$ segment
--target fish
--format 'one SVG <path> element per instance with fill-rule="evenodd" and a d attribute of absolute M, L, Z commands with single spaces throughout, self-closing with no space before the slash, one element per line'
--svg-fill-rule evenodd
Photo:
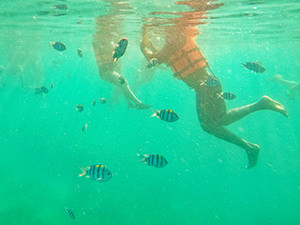
<path fill-rule="evenodd" d="M 233 93 L 231 92 L 223 92 L 219 94 L 218 95 L 217 93 L 218 97 L 228 100 L 232 100 L 238 97 Z"/>
<path fill-rule="evenodd" d="M 168 161 L 162 155 L 158 154 L 149 154 L 151 155 L 145 154 L 144 155 L 136 154 L 143 159 L 140 160 L 140 162 L 143 162 L 148 165 L 151 166 L 158 168 L 161 168 L 167 165 L 168 163 Z"/>
<path fill-rule="evenodd" d="M 66 207 L 65 206 L 65 210 L 67 214 L 67 215 L 73 219 L 75 219 L 75 215 L 73 210 Z"/>
<path fill-rule="evenodd" d="M 203 85 L 205 85 L 209 87 L 215 87 L 219 85 L 220 84 L 218 79 L 217 78 L 213 76 L 209 76 L 208 79 L 201 83 L 200 86 Z"/>
<path fill-rule="evenodd" d="M 106 102 L 106 100 L 103 96 L 102 98 L 99 98 L 99 102 L 103 104 L 107 103 Z"/>
<path fill-rule="evenodd" d="M 61 42 L 50 42 L 50 45 L 55 49 L 59 51 L 65 51 L 67 49 L 65 44 Z"/>
<path fill-rule="evenodd" d="M 84 106 L 81 104 L 79 104 L 75 106 L 75 109 L 80 112 L 84 111 Z"/>
<path fill-rule="evenodd" d="M 54 83 L 52 81 L 50 84 L 50 88 L 53 88 L 54 87 Z"/>
<path fill-rule="evenodd" d="M 78 56 L 82 58 L 83 57 L 83 53 L 81 49 L 79 48 L 78 47 L 77 52 Z"/>
<path fill-rule="evenodd" d="M 151 59 L 150 59 L 148 64 L 147 67 L 148 68 L 150 69 L 151 68 L 155 67 L 158 63 L 158 59 L 157 58 L 153 58 Z"/>
<path fill-rule="evenodd" d="M 93 100 L 92 103 L 93 106 L 96 106 L 96 100 Z"/>
<path fill-rule="evenodd" d="M 105 182 L 111 179 L 112 178 L 112 174 L 110 170 L 105 166 L 101 164 L 95 164 L 97 165 L 93 165 L 86 167 L 88 168 L 81 168 L 82 172 L 83 173 L 79 174 L 79 177 L 85 176 L 85 177 L 95 181 Z"/>
<path fill-rule="evenodd" d="M 48 88 L 44 86 L 39 87 L 35 88 L 35 92 L 33 93 L 38 94 L 47 94 L 48 92 Z"/>
<path fill-rule="evenodd" d="M 153 110 L 154 114 L 150 117 L 154 117 L 155 116 L 164 121 L 169 122 L 174 122 L 178 120 L 179 118 L 179 117 L 176 112 L 172 111 L 174 110 L 166 109 L 162 109 L 164 110 Z"/>
<path fill-rule="evenodd" d="M 64 4 L 57 4 L 59 5 L 54 5 L 53 8 L 58 9 L 64 10 L 68 9 L 68 5 Z"/>
<path fill-rule="evenodd" d="M 88 126 L 87 122 L 82 128 L 82 132 L 86 131 Z"/>
<path fill-rule="evenodd" d="M 253 61 L 255 62 L 250 62 L 242 63 L 242 66 L 248 69 L 257 73 L 262 73 L 266 71 L 266 68 L 262 65 L 263 64 L 257 61 Z"/>
<path fill-rule="evenodd" d="M 113 54 L 113 61 L 115 62 L 122 56 L 123 56 L 126 50 L 128 44 L 128 40 L 127 38 L 124 38 L 120 39 L 118 43 L 116 48 L 114 49 Z"/>

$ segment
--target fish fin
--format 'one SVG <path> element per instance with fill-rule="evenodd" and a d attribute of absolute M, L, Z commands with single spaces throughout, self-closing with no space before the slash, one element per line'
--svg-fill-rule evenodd
<path fill-rule="evenodd" d="M 246 67 L 246 64 L 245 63 L 241 63 L 242 65 L 242 67 Z"/>
<path fill-rule="evenodd" d="M 153 113 L 150 117 L 155 117 L 156 116 L 157 118 L 158 112 L 156 110 L 152 109 Z"/>
<path fill-rule="evenodd" d="M 114 58 L 113 56 L 113 62 L 115 62 L 119 59 L 118 58 Z"/>
<path fill-rule="evenodd" d="M 140 163 L 141 162 L 145 162 L 146 158 L 147 155 L 143 155 L 137 154 L 137 156 L 141 157 Z"/>
<path fill-rule="evenodd" d="M 84 168 L 79 168 L 83 171 L 81 172 L 83 173 L 79 174 L 79 177 L 81 177 L 85 175 L 86 175 L 86 169 Z"/>
<path fill-rule="evenodd" d="M 103 178 L 97 178 L 99 179 L 95 179 L 98 181 L 103 180 Z"/>
<path fill-rule="evenodd" d="M 222 95 L 218 93 L 217 94 L 217 98 L 222 98 L 223 99 Z"/>

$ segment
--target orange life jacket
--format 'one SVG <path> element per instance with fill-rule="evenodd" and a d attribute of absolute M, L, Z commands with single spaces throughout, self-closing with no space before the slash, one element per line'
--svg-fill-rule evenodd
<path fill-rule="evenodd" d="M 172 55 L 170 57 L 168 60 L 168 64 L 171 68 L 174 73 L 174 76 L 181 80 L 200 68 L 203 68 L 207 66 L 207 62 L 197 45 L 194 45 L 190 43 L 186 43 L 183 47 L 183 48 L 177 51 Z"/>

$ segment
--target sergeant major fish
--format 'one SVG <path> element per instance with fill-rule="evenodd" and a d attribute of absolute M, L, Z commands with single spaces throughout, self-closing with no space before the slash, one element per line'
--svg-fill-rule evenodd
<path fill-rule="evenodd" d="M 67 215 L 73 219 L 75 219 L 75 215 L 73 210 L 66 207 L 65 206 L 65 210 L 67 214 Z"/>
<path fill-rule="evenodd" d="M 154 117 L 155 116 L 164 121 L 169 122 L 174 122 L 178 120 L 179 118 L 179 116 L 172 110 L 168 109 L 165 109 L 161 110 L 153 110 L 154 114 L 150 117 Z"/>
<path fill-rule="evenodd" d="M 209 87 L 215 87 L 219 85 L 219 80 L 214 76 L 210 76 L 206 79 L 208 80 L 206 80 L 200 84 L 200 86 L 203 85 L 205 85 Z"/>
<path fill-rule="evenodd" d="M 143 162 L 148 165 L 151 166 L 158 168 L 161 168 L 167 165 L 168 163 L 167 161 L 162 155 L 158 154 L 149 154 L 151 155 L 146 154 L 142 155 L 138 154 L 137 155 L 142 158 L 140 162 Z"/>
<path fill-rule="evenodd" d="M 93 165 L 86 167 L 88 168 L 81 168 L 82 172 L 83 173 L 79 174 L 80 177 L 85 176 L 90 179 L 93 180 L 103 182 L 105 182 L 112 178 L 112 174 L 110 170 L 105 166 L 100 164 L 95 164 L 97 165 Z"/>
<path fill-rule="evenodd" d="M 50 42 L 50 45 L 55 49 L 59 51 L 65 51 L 67 49 L 65 44 L 61 42 Z"/>
<path fill-rule="evenodd" d="M 128 39 L 126 38 L 122 38 L 118 43 L 116 48 L 114 49 L 113 54 L 113 61 L 115 62 L 122 56 L 123 56 L 126 50 L 128 43 Z"/>
<path fill-rule="evenodd" d="M 227 100 L 232 100 L 236 98 L 237 97 L 234 93 L 230 92 L 223 92 L 219 94 L 217 94 L 219 98 L 220 97 Z"/>
<path fill-rule="evenodd" d="M 153 58 L 151 59 L 150 59 L 148 64 L 147 67 L 148 68 L 150 69 L 151 68 L 155 67 L 158 63 L 158 59 L 154 58 Z"/>
<path fill-rule="evenodd" d="M 254 62 L 250 62 L 242 63 L 242 66 L 248 69 L 257 73 L 262 73 L 266 71 L 266 68 L 260 64 L 263 64 L 261 63 L 260 63 L 256 61 Z"/>

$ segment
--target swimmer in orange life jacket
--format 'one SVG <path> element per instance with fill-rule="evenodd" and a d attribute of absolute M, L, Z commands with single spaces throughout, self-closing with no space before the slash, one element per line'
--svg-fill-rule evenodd
<path fill-rule="evenodd" d="M 101 16 L 96 19 L 97 29 L 95 34 L 93 37 L 93 47 L 98 69 L 99 75 L 103 80 L 110 83 L 114 85 L 114 92 L 110 102 L 116 102 L 121 93 L 125 97 L 127 104 L 129 108 L 145 109 L 152 107 L 143 103 L 137 98 L 131 90 L 127 81 L 120 73 L 120 65 L 122 60 L 126 60 L 124 55 L 119 61 L 113 60 L 113 53 L 117 43 L 123 37 L 120 30 L 122 23 L 119 14 L 123 7 L 128 10 L 128 4 L 120 4 L 120 1 L 116 0 L 106 0 L 104 1 L 110 3 L 110 9 L 108 6 L 108 14 Z"/>
<path fill-rule="evenodd" d="M 167 13 L 179 15 L 182 17 L 172 19 L 174 25 L 170 25 L 171 21 L 167 18 L 166 25 L 162 23 L 162 19 L 158 20 L 158 23 L 146 24 L 143 29 L 143 34 L 141 42 L 141 49 L 143 53 L 148 61 L 153 58 L 157 59 L 159 63 L 164 63 L 170 66 L 176 78 L 183 81 L 192 89 L 196 91 L 196 104 L 199 121 L 203 130 L 216 137 L 236 145 L 245 150 L 248 158 L 248 168 L 254 167 L 257 163 L 260 147 L 256 144 L 250 143 L 236 135 L 225 127 L 241 119 L 254 112 L 261 110 L 271 110 L 280 113 L 288 118 L 287 112 L 284 106 L 266 96 L 257 102 L 227 111 L 224 99 L 218 97 L 218 93 L 222 93 L 222 86 L 220 82 L 213 73 L 195 41 L 198 32 L 197 26 L 202 22 L 198 21 L 205 15 L 205 10 L 220 7 L 222 4 L 207 4 L 209 1 L 182 1 L 175 4 L 188 4 L 194 11 L 179 13 Z M 164 46 L 160 50 L 153 45 L 157 40 L 154 34 L 155 28 L 161 32 L 164 28 L 165 36 Z M 215 82 L 207 82 L 212 76 Z M 151 14 L 165 14 L 165 12 L 157 12 Z M 150 18 L 151 20 L 155 22 L 157 18 Z"/>

